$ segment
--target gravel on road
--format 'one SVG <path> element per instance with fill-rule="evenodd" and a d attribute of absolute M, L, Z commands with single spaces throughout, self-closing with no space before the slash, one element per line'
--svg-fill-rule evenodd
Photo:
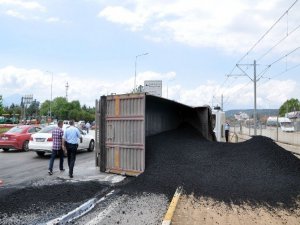
<path fill-rule="evenodd" d="M 187 195 L 192 193 L 196 196 L 210 197 L 222 202 L 238 204 L 246 202 L 253 204 L 263 204 L 271 207 L 276 206 L 288 208 L 293 208 L 297 206 L 300 195 L 300 160 L 291 153 L 282 148 L 268 138 L 260 136 L 256 136 L 249 140 L 241 143 L 226 143 L 210 142 L 201 137 L 197 131 L 188 125 L 184 125 L 175 130 L 163 133 L 147 138 L 146 147 L 146 169 L 144 173 L 125 186 L 126 192 L 131 193 L 145 192 L 165 194 L 171 199 L 177 187 L 182 185 Z"/>

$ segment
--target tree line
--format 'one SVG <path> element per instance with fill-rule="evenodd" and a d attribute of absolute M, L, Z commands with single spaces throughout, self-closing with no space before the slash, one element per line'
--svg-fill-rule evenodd
<path fill-rule="evenodd" d="M 30 105 L 21 105 L 13 104 L 4 107 L 2 102 L 2 98 L 0 98 L 0 115 L 9 115 L 12 117 L 19 117 L 19 119 L 36 119 L 40 120 L 43 118 L 50 118 L 50 114 L 52 119 L 64 120 L 68 120 L 73 119 L 77 121 L 81 120 L 90 121 L 90 122 L 95 120 L 95 107 L 88 107 L 85 105 L 81 106 L 80 101 L 76 100 L 69 102 L 63 97 L 57 97 L 51 101 L 47 100 L 41 104 L 40 102 L 36 100 L 32 101 Z"/>
<path fill-rule="evenodd" d="M 50 117 L 50 113 L 52 119 L 58 119 L 68 120 L 73 119 L 76 121 L 82 120 L 89 121 L 95 121 L 95 107 L 88 107 L 85 105 L 81 106 L 80 101 L 76 100 L 69 102 L 63 97 L 59 97 L 55 98 L 52 102 L 47 100 L 41 104 L 35 100 L 28 106 L 13 104 L 9 106 L 4 107 L 2 97 L 0 94 L 0 116 L 6 114 L 12 117 L 18 115 L 19 119 L 23 119 L 24 115 L 27 120 L 32 118 L 39 119 L 43 117 Z M 282 104 L 279 109 L 279 116 L 284 116 L 286 113 L 294 111 L 300 111 L 300 101 L 295 98 L 291 98 Z M 51 113 L 49 112 L 51 107 Z"/>

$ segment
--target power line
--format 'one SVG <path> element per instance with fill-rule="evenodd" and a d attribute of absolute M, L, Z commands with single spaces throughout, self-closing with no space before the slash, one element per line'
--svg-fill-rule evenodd
<path fill-rule="evenodd" d="M 277 43 L 262 55 L 256 60 L 259 61 L 263 58 L 276 47 L 288 37 L 290 37 L 292 33 L 296 31 L 296 30 L 300 28 L 300 25 L 297 26 L 297 27 L 290 32 Z"/>
<path fill-rule="evenodd" d="M 280 61 L 284 58 L 288 56 L 293 53 L 299 49 L 300 49 L 300 46 L 296 48 L 285 55 L 279 58 L 270 64 L 268 65 L 271 66 Z"/>
<path fill-rule="evenodd" d="M 294 69 L 300 66 L 300 62 L 299 64 L 297 64 L 289 68 L 284 70 L 277 74 L 269 78 L 266 79 L 269 79 L 265 82 L 260 84 L 258 87 L 268 82 L 276 77 L 283 75 L 283 74 L 288 72 L 289 71 Z"/>
<path fill-rule="evenodd" d="M 277 20 L 266 32 L 257 42 L 253 45 L 247 53 L 248 54 L 254 49 L 265 36 L 269 33 L 282 18 L 287 14 L 288 14 L 289 10 L 299 1 L 297 0 L 281 15 L 279 19 L 277 19 Z"/>
<path fill-rule="evenodd" d="M 296 48 L 283 56 L 279 58 L 267 66 L 267 68 L 261 72 L 258 76 L 259 76 L 258 80 L 263 77 L 264 74 L 269 70 L 271 66 L 280 61 L 284 58 L 285 58 L 289 55 L 293 53 L 299 49 L 300 49 L 300 47 L 298 47 Z M 288 70 L 283 70 L 286 71 Z"/>
<path fill-rule="evenodd" d="M 269 29 L 265 32 L 253 46 L 249 49 L 245 55 L 240 58 L 229 74 L 233 74 L 232 73 L 236 67 L 238 63 L 239 64 L 246 56 L 248 56 L 251 51 L 261 42 L 264 38 L 276 25 L 290 10 L 298 1 L 299 0 L 297 0 L 283 13 Z"/>

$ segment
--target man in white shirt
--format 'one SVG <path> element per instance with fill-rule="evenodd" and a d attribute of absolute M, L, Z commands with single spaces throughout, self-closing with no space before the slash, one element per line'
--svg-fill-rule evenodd
<path fill-rule="evenodd" d="M 78 146 L 78 140 L 79 138 L 81 143 L 82 141 L 82 137 L 78 129 L 74 125 L 74 120 L 71 120 L 70 123 L 70 127 L 65 130 L 63 137 L 64 146 L 65 146 L 67 150 L 67 154 L 69 170 L 69 177 L 72 178 L 73 178 L 73 171 L 76 159 L 76 154 Z"/>

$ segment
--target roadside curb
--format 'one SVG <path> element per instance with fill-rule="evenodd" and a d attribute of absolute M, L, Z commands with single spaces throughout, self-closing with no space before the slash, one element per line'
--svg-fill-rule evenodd
<path fill-rule="evenodd" d="M 165 215 L 164 219 L 162 223 L 162 225 L 170 225 L 178 202 L 183 189 L 181 186 L 177 188 L 175 193 L 170 204 L 166 214 Z"/>

